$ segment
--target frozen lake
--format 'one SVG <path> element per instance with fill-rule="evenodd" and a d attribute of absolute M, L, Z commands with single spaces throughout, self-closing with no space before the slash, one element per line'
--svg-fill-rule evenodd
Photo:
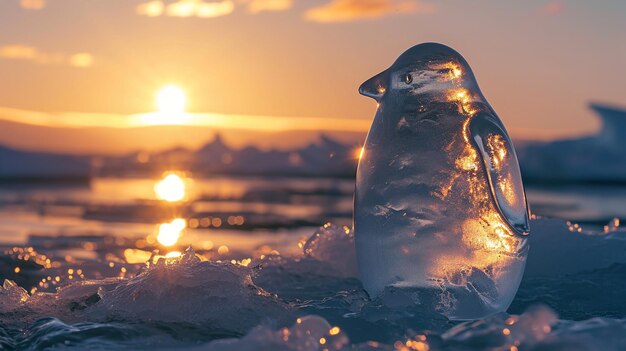
<path fill-rule="evenodd" d="M 623 230 L 613 218 L 626 217 L 626 188 L 587 186 L 530 186 L 527 191 L 533 214 L 559 220 L 533 219 L 530 254 L 524 280 L 508 314 L 460 325 L 420 306 L 433 297 L 427 292 L 386 291 L 383 296 L 371 301 L 357 280 L 351 232 L 353 181 L 345 179 L 243 178 L 221 177 L 195 180 L 180 174 L 185 187 L 182 201 L 167 202 L 161 198 L 176 195 L 175 185 L 163 194 L 154 191 L 161 179 L 133 178 L 99 178 L 83 184 L 5 184 L 0 187 L 0 277 L 15 281 L 20 287 L 7 283 L 0 290 L 0 347 L 8 349 L 176 349 L 193 347 L 204 350 L 264 349 L 271 350 L 374 349 L 393 350 L 505 350 L 566 349 L 572 339 L 587 349 L 621 350 L 624 345 L 626 306 L 620 297 L 626 292 L 626 245 Z M 197 255 L 183 253 L 190 244 Z M 316 229 L 328 221 L 334 225 Z"/>
<path fill-rule="evenodd" d="M 0 184 L 0 219 L 3 225 L 0 231 L 0 243 L 26 244 L 29 235 L 53 235 L 77 233 L 118 233 L 126 238 L 148 236 L 159 224 L 180 216 L 190 220 L 189 236 L 181 236 L 181 244 L 185 245 L 201 236 L 213 236 L 220 232 L 238 236 L 261 236 L 288 231 L 297 233 L 302 228 L 314 228 L 328 221 L 350 226 L 352 218 L 352 199 L 354 182 L 349 179 L 222 177 L 186 180 L 185 201 L 173 204 L 158 200 L 154 188 L 160 179 L 142 178 L 97 178 L 81 184 Z M 613 218 L 626 218 L 626 186 L 570 185 L 531 185 L 526 188 L 532 213 L 541 216 L 564 219 L 589 225 L 604 225 Z M 244 223 L 230 226 L 227 218 L 242 215 Z M 220 226 L 213 226 L 204 219 L 219 218 Z"/>

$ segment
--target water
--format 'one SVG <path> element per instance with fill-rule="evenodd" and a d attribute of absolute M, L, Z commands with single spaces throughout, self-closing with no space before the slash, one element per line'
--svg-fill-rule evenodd
<path fill-rule="evenodd" d="M 345 224 L 351 223 L 352 194 L 353 184 L 348 180 L 336 179 L 226 178 L 217 177 L 209 179 L 187 179 L 186 201 L 178 203 L 159 201 L 154 189 L 159 179 L 139 178 L 95 178 L 89 184 L 33 185 L 7 185 L 0 187 L 0 243 L 24 245 L 41 237 L 81 235 L 105 235 L 128 239 L 152 239 L 160 224 L 179 217 L 186 219 L 189 227 L 175 247 L 181 249 L 192 243 L 207 246 L 210 242 L 217 247 L 231 243 L 234 249 L 250 250 L 261 241 L 270 237 L 284 239 L 287 235 L 297 242 L 303 228 L 314 228 L 329 220 Z M 291 249 L 290 241 L 283 247 Z M 304 229 L 307 234 L 311 231 Z"/>
<path fill-rule="evenodd" d="M 473 323 L 459 325 L 423 309 L 430 294 L 389 289 L 379 299 L 369 300 L 357 277 L 350 226 L 353 182 L 349 180 L 233 178 L 194 179 L 187 185 L 184 202 L 170 203 L 159 200 L 153 189 L 159 179 L 120 179 L 108 178 L 74 186 L 11 185 L 0 188 L 0 277 L 17 282 L 0 288 L 0 348 L 20 350 L 59 349 L 148 349 L 193 347 L 201 350 L 262 349 L 337 349 L 354 346 L 358 349 L 397 349 L 397 341 L 418 349 L 419 341 L 433 349 L 486 349 L 485 339 L 493 350 L 542 346 L 554 350 L 573 340 L 589 349 L 623 350 L 626 307 L 623 303 L 626 242 L 621 228 L 601 236 L 607 218 L 626 216 L 619 198 L 622 188 L 562 188 L 530 187 L 527 192 L 533 213 L 573 220 L 568 226 L 564 221 L 532 221 L 531 249 L 525 277 L 509 311 L 513 316 L 495 316 Z M 185 218 L 187 226 L 173 246 L 165 247 L 157 241 L 159 226 L 175 218 Z M 176 256 L 191 244 L 197 255 Z M 602 197 L 616 206 L 590 206 L 589 201 L 601 203 Z M 315 229 L 330 219 L 338 225 Z M 144 264 L 157 249 L 149 268 Z M 549 308 L 532 309 L 537 304 L 547 304 Z M 510 328 L 509 335 L 502 335 L 503 328 Z M 243 224 L 231 218 L 242 216 Z"/>
<path fill-rule="evenodd" d="M 549 185 L 545 184 L 535 184 L 526 188 L 532 212 L 543 216 L 571 220 L 577 222 L 599 225 L 606 224 L 611 218 L 626 218 L 626 186 L 590 184 Z"/>
<path fill-rule="evenodd" d="M 265 227 L 283 228 L 288 227 L 316 227 L 321 223 L 331 221 L 347 224 L 351 223 L 354 182 L 349 179 L 218 177 L 192 180 L 186 190 L 188 202 L 183 206 L 172 206 L 159 202 L 153 188 L 160 178 L 95 178 L 90 183 L 72 184 L 0 184 L 0 219 L 3 225 L 0 231 L 0 242 L 25 243 L 28 235 L 37 232 L 49 234 L 63 230 L 70 231 L 77 228 L 83 232 L 86 228 L 114 232 L 122 227 L 127 234 L 143 235 L 147 229 L 153 229 L 152 225 L 169 219 L 191 208 L 192 213 L 213 212 L 236 215 L 246 212 L 260 216 L 269 215 L 274 218 L 274 223 L 265 223 Z M 526 188 L 532 212 L 538 215 L 588 223 L 605 223 L 613 217 L 626 218 L 626 186 L 572 185 L 560 186 L 535 184 Z M 127 210 L 135 208 L 149 208 L 140 216 Z M 259 226 L 246 226 L 245 230 L 229 228 L 229 232 L 246 232 Z"/>

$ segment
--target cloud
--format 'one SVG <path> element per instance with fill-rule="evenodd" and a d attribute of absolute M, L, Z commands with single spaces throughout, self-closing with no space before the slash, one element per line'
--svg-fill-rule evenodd
<path fill-rule="evenodd" d="M 539 12 L 544 15 L 556 15 L 562 13 L 566 10 L 566 4 L 560 1 L 555 1 L 546 4 L 539 9 Z"/>
<path fill-rule="evenodd" d="M 239 1 L 247 5 L 248 12 L 256 14 L 257 13 L 267 11 L 283 11 L 288 9 L 293 6 L 293 0 L 241 0 Z"/>
<path fill-rule="evenodd" d="M 332 0 L 327 4 L 312 8 L 305 12 L 305 19 L 317 22 L 343 22 L 359 20 L 369 20 L 396 14 L 423 13 L 432 13 L 436 12 L 436 6 L 433 4 L 410 0 Z"/>
<path fill-rule="evenodd" d="M 18 44 L 1 46 L 0 47 L 0 59 L 17 60 L 29 61 L 36 64 L 45 65 L 65 65 L 82 68 L 92 67 L 94 63 L 94 57 L 88 53 L 80 53 L 69 55 L 61 53 L 48 53 L 40 51 L 37 48 L 30 46 Z"/>
<path fill-rule="evenodd" d="M 37 50 L 32 47 L 20 45 L 8 45 L 6 46 L 0 47 L 0 57 L 10 59 L 35 60 L 38 54 Z"/>
<path fill-rule="evenodd" d="M 165 7 L 163 1 L 159 0 L 154 0 L 139 4 L 136 8 L 136 13 L 140 15 L 151 17 L 156 17 L 160 16 L 164 13 Z"/>
<path fill-rule="evenodd" d="M 46 1 L 44 0 L 20 0 L 20 5 L 23 9 L 32 10 L 39 10 L 43 9 L 46 5 Z"/>
<path fill-rule="evenodd" d="M 85 68 L 93 66 L 94 62 L 94 59 L 92 55 L 88 53 L 79 53 L 72 55 L 69 57 L 69 61 L 70 65 L 75 66 L 73 67 Z"/>
<path fill-rule="evenodd" d="M 237 7 L 245 7 L 248 13 L 253 14 L 264 12 L 272 12 L 285 11 L 292 8 L 295 0 L 150 0 L 141 3 L 135 7 L 136 14 L 149 17 L 159 17 L 163 16 L 187 18 L 191 17 L 210 18 L 225 16 L 234 12 Z M 308 20 L 318 22 L 342 22 L 372 19 L 398 14 L 423 13 L 434 13 L 437 9 L 435 4 L 423 2 L 419 0 L 327 0 L 326 4 L 314 7 L 305 12 L 304 17 Z"/>
<path fill-rule="evenodd" d="M 167 6 L 166 11 L 168 16 L 179 17 L 190 17 L 213 18 L 228 15 L 234 11 L 234 2 L 231 0 L 224 0 L 216 2 L 206 2 L 202 0 L 180 0 Z"/>
<path fill-rule="evenodd" d="M 211 18 L 223 16 L 227 15 L 233 12 L 235 8 L 235 4 L 233 0 L 210 1 L 198 0 L 178 0 L 168 4 L 161 0 L 153 0 L 139 4 L 136 8 L 136 13 L 142 15 L 150 17 L 158 17 L 164 15 L 174 17 L 190 17 Z"/>

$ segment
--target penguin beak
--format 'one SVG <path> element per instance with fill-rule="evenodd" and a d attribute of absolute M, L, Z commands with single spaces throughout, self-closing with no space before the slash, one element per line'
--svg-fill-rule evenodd
<path fill-rule="evenodd" d="M 379 101 L 385 93 L 387 89 L 388 85 L 388 72 L 389 71 L 385 70 L 364 82 L 359 89 L 359 93 L 365 96 L 367 96 Z"/>

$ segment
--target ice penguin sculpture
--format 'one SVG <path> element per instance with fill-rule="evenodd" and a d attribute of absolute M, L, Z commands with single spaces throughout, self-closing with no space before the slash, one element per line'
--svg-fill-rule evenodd
<path fill-rule="evenodd" d="M 472 319 L 507 310 L 517 290 L 523 273 L 528 249 L 529 213 L 517 159 L 510 139 L 502 123 L 481 93 L 469 66 L 462 56 L 452 49 L 441 44 L 427 43 L 412 47 L 400 56 L 390 68 L 368 80 L 360 88 L 360 93 L 378 101 L 378 108 L 359 161 L 355 197 L 354 226 L 360 275 L 365 288 L 373 298 L 385 289 L 402 289 L 413 294 L 420 303 L 453 319 Z"/>

